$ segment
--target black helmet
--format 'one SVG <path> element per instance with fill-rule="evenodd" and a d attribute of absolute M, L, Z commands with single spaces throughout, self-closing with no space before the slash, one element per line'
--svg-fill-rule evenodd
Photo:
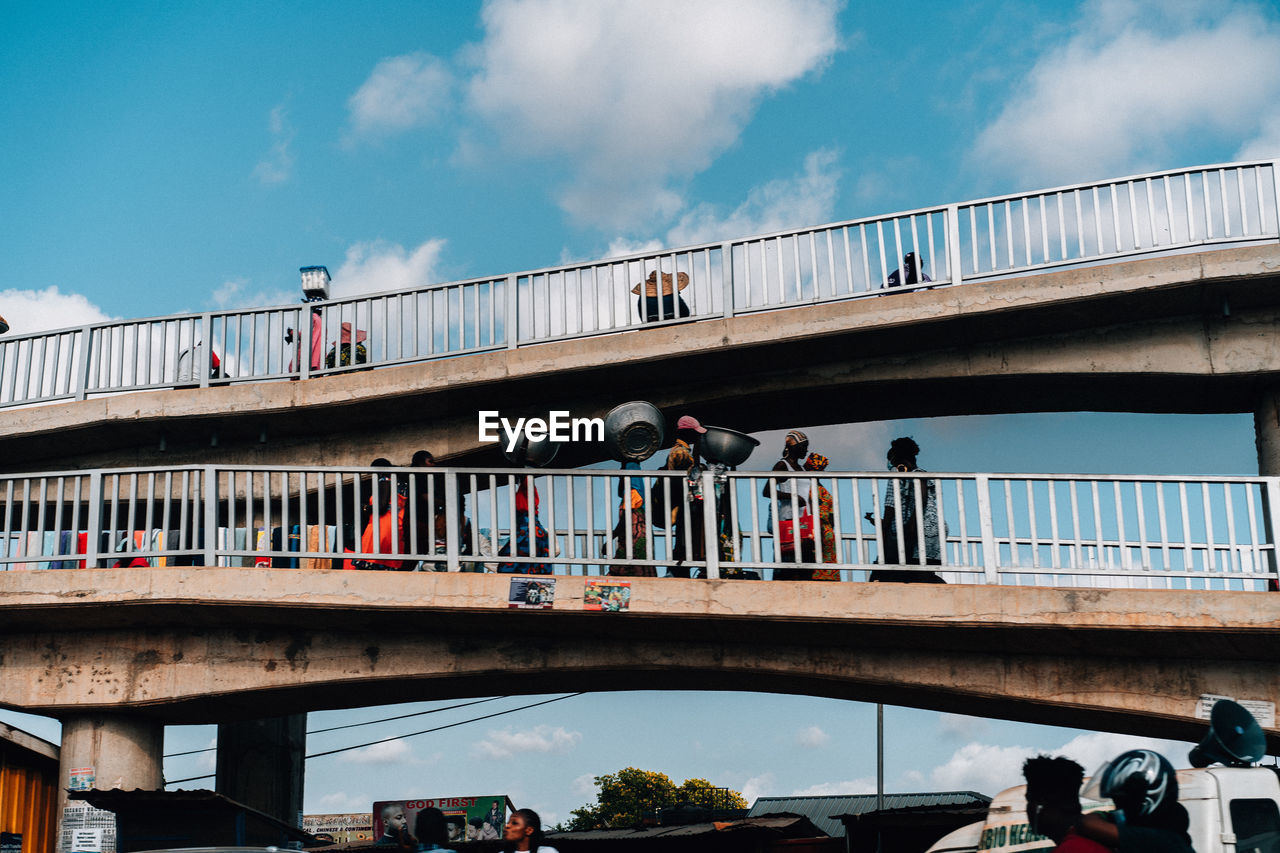
<path fill-rule="evenodd" d="M 1098 791 L 1102 796 L 1111 799 L 1129 818 L 1148 817 L 1167 803 L 1176 802 L 1178 793 L 1175 771 L 1170 762 L 1157 752 L 1145 749 L 1136 749 L 1122 753 L 1102 768 L 1095 776 Z"/>

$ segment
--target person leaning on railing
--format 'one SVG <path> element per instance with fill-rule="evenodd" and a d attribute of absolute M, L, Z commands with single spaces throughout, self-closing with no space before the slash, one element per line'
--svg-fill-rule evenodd
<path fill-rule="evenodd" d="M 408 502 L 408 486 L 403 479 L 393 489 L 391 474 L 377 474 L 374 494 L 369 495 L 368 504 L 371 511 L 362 533 L 359 551 L 377 556 L 345 559 L 343 568 L 349 570 L 411 570 L 416 561 L 392 559 L 382 555 L 403 554 L 408 553 L 408 529 L 406 523 L 406 509 Z M 384 458 L 377 458 L 371 463 L 371 467 L 392 467 L 390 461 Z"/>
<path fill-rule="evenodd" d="M 890 480 L 886 487 L 882 518 L 880 522 L 883 546 L 883 565 L 918 564 L 921 558 L 920 527 L 924 527 L 924 562 L 928 565 L 941 565 L 941 527 L 937 512 L 935 482 L 927 479 L 904 478 Z M 889 470 L 899 473 L 924 472 L 916 463 L 920 448 L 911 437 L 900 437 L 892 441 L 887 456 Z M 872 571 L 869 578 L 872 582 L 945 583 L 936 573 L 924 571 Z M 917 516 L 916 486 L 919 482 L 924 488 L 920 503 L 921 515 Z M 899 554 L 898 541 L 899 528 L 903 539 L 903 553 Z M 874 516 L 869 511 L 864 517 L 874 525 Z"/>
<path fill-rule="evenodd" d="M 672 554 L 677 562 L 667 570 L 669 577 L 691 578 L 691 570 L 684 560 L 700 561 L 705 559 L 705 549 L 702 482 L 697 443 L 701 435 L 707 431 L 695 417 L 684 415 L 677 421 L 676 440 L 661 470 L 683 471 L 687 474 L 682 489 L 680 483 L 670 484 L 672 492 L 669 498 L 674 505 L 669 508 L 664 502 L 663 479 L 655 479 L 651 503 L 657 512 L 667 515 L 672 528 Z M 687 493 L 689 507 L 687 517 L 685 511 L 685 499 Z"/>
<path fill-rule="evenodd" d="M 796 562 L 796 539 L 800 544 L 800 563 L 816 563 L 816 548 L 812 533 L 812 520 L 809 481 L 790 478 L 774 478 L 766 481 L 761 493 L 770 501 L 766 521 L 774 536 L 777 561 L 783 563 Z M 803 473 L 802 462 L 808 452 L 809 442 L 805 433 L 795 428 L 786 434 L 781 457 L 771 469 L 775 472 Z M 774 568 L 772 577 L 776 580 L 811 580 L 813 576 L 812 568 Z M 774 499 L 778 506 L 776 522 L 773 513 Z"/>

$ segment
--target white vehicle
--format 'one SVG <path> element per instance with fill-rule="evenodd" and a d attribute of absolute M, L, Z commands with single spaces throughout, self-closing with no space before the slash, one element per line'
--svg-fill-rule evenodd
<path fill-rule="evenodd" d="M 1188 811 L 1192 846 L 1197 853 L 1280 853 L 1280 768 L 1270 767 L 1216 767 L 1177 771 L 1179 801 Z M 975 853 L 982 851 L 1013 853 L 1053 850 L 1054 841 L 1031 832 L 1026 816 L 1025 785 L 1004 790 L 992 800 L 986 820 L 954 831 L 931 846 L 928 853 Z M 1084 812 L 1113 810 L 1110 802 L 1081 799 Z"/>

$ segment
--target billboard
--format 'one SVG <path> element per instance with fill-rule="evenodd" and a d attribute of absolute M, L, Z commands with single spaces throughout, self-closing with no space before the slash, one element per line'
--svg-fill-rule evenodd
<path fill-rule="evenodd" d="M 435 808 L 444 813 L 448 829 L 448 841 L 453 842 L 501 839 L 504 824 L 513 807 L 506 795 L 488 795 L 484 796 L 453 796 L 433 798 L 420 798 L 374 802 L 372 812 L 373 836 L 376 841 L 389 834 L 394 835 L 394 826 L 402 821 L 405 828 L 413 834 L 417 814 L 424 809 Z"/>
<path fill-rule="evenodd" d="M 370 813 L 360 813 L 356 814 L 332 814 L 304 815 L 302 829 L 310 834 L 329 836 L 335 843 L 370 842 L 374 840 L 372 819 Z"/>

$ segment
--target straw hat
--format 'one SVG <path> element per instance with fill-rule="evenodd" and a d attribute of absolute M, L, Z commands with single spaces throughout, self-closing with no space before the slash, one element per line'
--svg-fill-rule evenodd
<path fill-rule="evenodd" d="M 657 271 L 650 273 L 643 284 L 646 297 L 657 297 Z M 662 279 L 663 296 L 668 296 L 672 294 L 672 274 L 663 272 Z M 677 274 L 678 289 L 682 291 L 689 286 L 689 275 L 683 271 Z M 635 294 L 640 294 L 641 284 L 637 283 L 630 291 Z"/>
<path fill-rule="evenodd" d="M 352 324 L 349 322 L 342 322 L 341 327 L 340 343 L 345 344 L 351 344 Z M 367 331 L 358 328 L 355 332 L 355 341 L 358 345 L 367 339 Z"/>

